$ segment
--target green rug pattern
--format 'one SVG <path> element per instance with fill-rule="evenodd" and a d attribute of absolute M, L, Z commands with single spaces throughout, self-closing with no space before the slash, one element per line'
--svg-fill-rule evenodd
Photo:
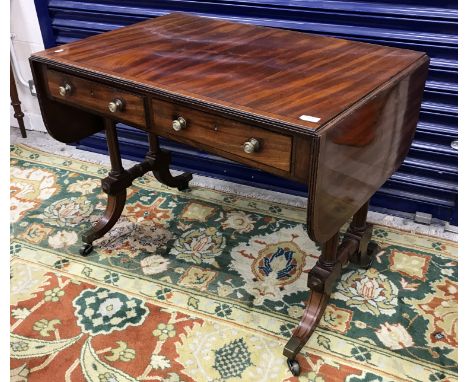
<path fill-rule="evenodd" d="M 161 185 L 150 176 L 139 177 L 129 191 L 124 213 L 114 228 L 95 244 L 95 251 L 85 258 L 79 256 L 80 234 L 101 216 L 106 206 L 106 195 L 100 191 L 100 180 L 110 171 L 103 166 L 53 155 L 20 145 L 11 147 L 11 255 L 17 258 L 134 295 L 141 296 L 157 305 L 235 327 L 276 340 L 283 346 L 300 320 L 308 294 L 306 286 L 307 274 L 319 256 L 320 248 L 307 236 L 303 209 L 196 187 L 187 192 L 179 192 Z M 342 364 L 364 371 L 360 379 L 320 373 L 318 365 L 313 373 L 301 376 L 301 381 L 370 380 L 455 381 L 457 377 L 458 320 L 457 315 L 457 243 L 376 225 L 372 237 L 383 248 L 368 271 L 348 266 L 336 286 L 330 303 L 320 325 L 302 352 L 305 357 L 311 354 L 320 356 L 322 364 Z"/>

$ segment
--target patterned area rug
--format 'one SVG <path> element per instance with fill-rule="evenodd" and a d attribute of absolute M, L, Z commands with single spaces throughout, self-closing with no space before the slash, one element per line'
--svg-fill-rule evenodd
<path fill-rule="evenodd" d="M 200 188 L 183 193 L 166 188 L 149 176 L 137 179 L 129 192 L 125 211 L 115 228 L 98 242 L 88 258 L 79 257 L 80 234 L 102 215 L 107 199 L 100 191 L 100 180 L 109 170 L 102 166 L 49 154 L 20 145 L 11 148 L 11 381 L 68 381 L 117 382 L 138 381 L 195 382 L 278 381 L 457 381 L 457 243 L 379 226 L 374 227 L 373 237 L 382 247 L 371 269 L 365 271 L 348 266 L 343 273 L 320 325 L 298 358 L 303 371 L 299 378 L 291 377 L 281 350 L 301 317 L 307 296 L 306 275 L 319 257 L 319 249 L 308 237 L 305 230 L 305 213 L 302 209 Z"/>

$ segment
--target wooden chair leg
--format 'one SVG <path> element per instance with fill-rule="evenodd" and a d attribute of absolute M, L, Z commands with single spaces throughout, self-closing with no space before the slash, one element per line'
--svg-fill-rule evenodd
<path fill-rule="evenodd" d="M 345 234 L 343 241 L 339 245 L 339 233 L 337 233 L 323 245 L 322 253 L 317 262 L 308 275 L 308 285 L 310 293 L 302 319 L 284 348 L 283 353 L 287 358 L 288 367 L 295 376 L 299 375 L 301 369 L 295 357 L 307 342 L 318 325 L 324 313 L 335 283 L 341 275 L 342 266 L 349 261 L 353 261 L 362 267 L 368 267 L 377 248 L 370 240 L 372 232 L 372 226 L 366 223 L 368 204 L 367 202 L 354 216 L 349 228 Z"/>
<path fill-rule="evenodd" d="M 18 124 L 20 129 L 21 135 L 23 138 L 27 137 L 26 131 L 23 118 L 24 118 L 24 114 L 22 111 L 17 89 L 12 67 L 12 65 L 10 62 L 10 92 L 11 104 L 14 110 L 14 117 L 18 120 Z"/>

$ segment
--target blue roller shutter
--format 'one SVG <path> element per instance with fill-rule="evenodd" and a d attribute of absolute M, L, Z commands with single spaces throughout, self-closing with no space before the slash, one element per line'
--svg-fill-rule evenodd
<path fill-rule="evenodd" d="M 391 46 L 424 51 L 431 57 L 429 77 L 426 85 L 421 113 L 416 135 L 408 156 L 396 174 L 376 193 L 371 202 L 373 209 L 386 209 L 413 213 L 417 211 L 429 213 L 438 218 L 457 225 L 457 152 L 450 146 L 457 138 L 457 2 L 440 0 L 399 0 L 375 2 L 352 1 L 258 0 L 185 1 L 181 0 L 151 1 L 137 0 L 127 1 L 98 0 L 94 1 L 48 0 L 35 0 L 45 46 L 50 47 L 72 41 L 175 11 L 182 11 L 200 15 L 344 38 Z M 173 152 L 173 168 L 187 170 L 214 177 L 300 195 L 306 194 L 306 187 L 206 153 L 200 152 L 164 139 L 162 144 Z M 146 150 L 146 136 L 141 132 L 122 124 L 119 129 L 122 140 L 122 153 L 126 158 L 141 160 Z M 106 151 L 104 134 L 97 134 L 79 142 L 78 146 L 83 149 L 100 152 Z"/>

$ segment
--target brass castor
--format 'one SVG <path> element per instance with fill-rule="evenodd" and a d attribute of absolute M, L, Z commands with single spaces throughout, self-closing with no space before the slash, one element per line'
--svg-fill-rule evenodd
<path fill-rule="evenodd" d="M 180 191 L 190 192 L 191 191 L 189 183 L 188 182 L 179 186 L 177 186 L 177 189 Z"/>
<path fill-rule="evenodd" d="M 185 191 L 187 192 L 191 191 L 189 183 L 192 179 L 193 178 L 192 174 L 188 173 L 184 173 L 174 178 L 178 179 L 176 180 L 178 181 L 178 185 L 176 186 L 179 191 Z"/>
<path fill-rule="evenodd" d="M 89 255 L 93 250 L 93 245 L 88 243 L 85 243 L 80 249 L 79 251 L 80 255 L 85 256 Z"/>
<path fill-rule="evenodd" d="M 289 369 L 294 376 L 299 376 L 301 369 L 300 371 L 300 366 L 298 362 L 294 359 L 287 359 L 287 364 Z"/>

